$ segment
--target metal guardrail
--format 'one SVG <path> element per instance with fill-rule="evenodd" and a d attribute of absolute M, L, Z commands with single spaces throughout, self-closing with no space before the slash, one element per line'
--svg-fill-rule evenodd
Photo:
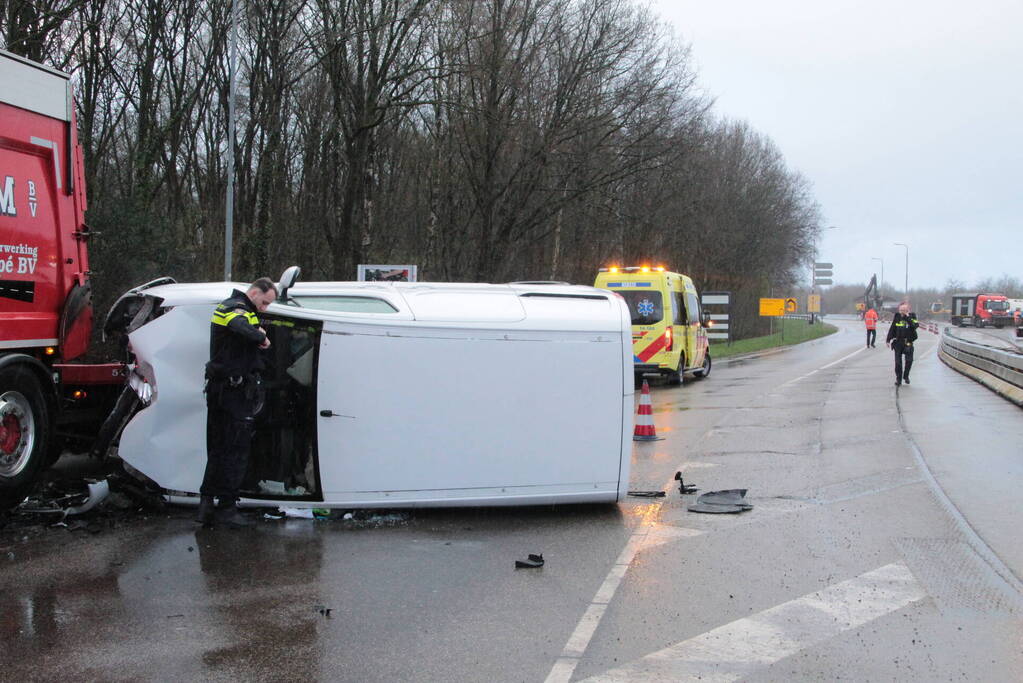
<path fill-rule="evenodd" d="M 968 365 L 985 371 L 1017 387 L 1023 388 L 1023 353 L 1006 350 L 975 342 L 968 341 L 953 335 L 947 326 L 941 336 L 941 349 L 950 356 Z"/>

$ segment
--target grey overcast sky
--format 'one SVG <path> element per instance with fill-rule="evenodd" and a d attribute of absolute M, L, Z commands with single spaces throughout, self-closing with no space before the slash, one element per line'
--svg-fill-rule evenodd
<path fill-rule="evenodd" d="M 902 289 L 906 251 L 892 242 L 909 244 L 909 287 L 942 286 L 951 277 L 971 285 L 980 278 L 1007 274 L 1023 278 L 1023 1 L 1013 0 L 652 0 L 652 7 L 690 47 L 703 89 L 716 100 L 717 114 L 744 120 L 776 142 L 791 167 L 809 177 L 821 208 L 826 229 L 820 242 L 819 260 L 834 262 L 836 283 L 865 283 L 884 259 L 885 280 Z"/>

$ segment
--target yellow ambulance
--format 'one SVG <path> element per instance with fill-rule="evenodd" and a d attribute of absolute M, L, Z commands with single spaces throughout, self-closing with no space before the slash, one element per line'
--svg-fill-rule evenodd
<path fill-rule="evenodd" d="M 616 292 L 626 300 L 632 317 L 634 367 L 637 383 L 641 381 L 643 375 L 656 373 L 666 376 L 670 384 L 679 384 L 687 372 L 697 377 L 706 377 L 712 369 L 704 318 L 695 286 L 688 276 L 658 267 L 639 266 L 600 268 L 594 286 Z"/>

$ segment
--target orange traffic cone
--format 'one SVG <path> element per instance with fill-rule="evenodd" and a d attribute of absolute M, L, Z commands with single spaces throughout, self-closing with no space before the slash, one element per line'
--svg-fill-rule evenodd
<path fill-rule="evenodd" d="M 635 423 L 633 441 L 645 441 L 662 440 L 656 434 L 652 416 L 652 408 L 649 385 L 647 380 L 644 380 Z"/>

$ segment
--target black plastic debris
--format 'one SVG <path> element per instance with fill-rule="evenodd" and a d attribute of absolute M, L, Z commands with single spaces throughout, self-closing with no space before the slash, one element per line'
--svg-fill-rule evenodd
<path fill-rule="evenodd" d="M 332 608 L 321 605 L 315 605 L 314 608 L 320 615 L 326 618 L 331 618 Z"/>
<path fill-rule="evenodd" d="M 674 479 L 679 482 L 679 491 L 681 495 L 691 494 L 695 493 L 698 489 L 696 486 L 684 483 L 681 471 L 676 471 Z"/>
<path fill-rule="evenodd" d="M 748 503 L 745 498 L 748 489 L 732 489 L 704 493 L 698 497 L 696 503 L 688 506 L 688 510 L 693 512 L 713 514 L 736 514 L 753 509 L 753 505 Z"/>
<path fill-rule="evenodd" d="M 544 559 L 542 554 L 529 554 L 527 560 L 515 560 L 515 568 L 538 568 L 544 566 Z"/>
<path fill-rule="evenodd" d="M 630 490 L 627 495 L 634 497 L 648 497 L 646 498 L 664 497 L 666 492 L 658 490 L 645 491 L 647 490 Z"/>

